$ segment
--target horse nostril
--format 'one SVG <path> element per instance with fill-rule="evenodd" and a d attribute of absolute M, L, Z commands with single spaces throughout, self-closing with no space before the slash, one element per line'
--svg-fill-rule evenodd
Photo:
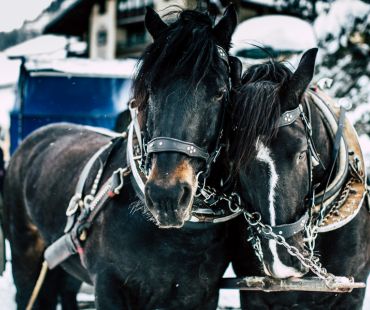
<path fill-rule="evenodd" d="M 191 198 L 191 192 L 192 194 L 191 186 L 185 183 L 184 183 L 180 185 L 182 190 L 180 195 L 179 204 L 179 205 L 183 207 L 187 207 L 189 205 Z"/>

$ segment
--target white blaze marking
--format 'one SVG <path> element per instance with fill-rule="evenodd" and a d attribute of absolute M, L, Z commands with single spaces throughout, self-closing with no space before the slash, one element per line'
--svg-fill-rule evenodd
<path fill-rule="evenodd" d="M 269 168 L 269 173 L 270 177 L 269 184 L 269 194 L 268 196 L 269 204 L 270 222 L 272 226 L 276 226 L 276 215 L 274 206 L 275 198 L 275 189 L 278 182 L 278 175 L 276 171 L 275 165 L 270 155 L 270 150 L 262 143 L 258 141 L 257 144 L 257 149 L 258 151 L 256 159 L 267 164 Z"/>
<path fill-rule="evenodd" d="M 267 164 L 269 168 L 269 193 L 268 197 L 269 205 L 270 220 L 271 226 L 276 226 L 276 214 L 274 205 L 275 201 L 275 189 L 278 183 L 279 176 L 276 171 L 275 164 L 271 157 L 269 148 L 259 141 L 257 141 L 256 145 L 258 153 L 257 154 L 256 159 Z M 275 277 L 284 278 L 295 276 L 296 277 L 303 276 L 300 272 L 294 268 L 286 266 L 280 259 L 277 252 L 277 245 L 276 241 L 268 240 L 269 246 L 273 258 L 272 271 Z M 265 266 L 263 266 L 266 272 L 267 271 Z"/>

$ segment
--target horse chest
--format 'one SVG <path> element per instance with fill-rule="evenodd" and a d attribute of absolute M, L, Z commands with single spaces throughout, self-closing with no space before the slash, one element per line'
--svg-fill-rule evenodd
<path fill-rule="evenodd" d="M 122 208 L 120 212 L 107 212 L 99 226 L 91 232 L 85 250 L 85 256 L 88 268 L 90 274 L 98 274 L 103 270 L 109 269 L 111 274 L 127 287 L 138 298 L 144 300 L 151 299 L 157 305 L 170 299 L 175 303 L 197 304 L 212 291 L 217 292 L 216 284 L 222 276 L 227 264 L 225 249 L 224 229 L 214 229 L 206 231 L 185 231 L 174 229 L 159 229 L 153 223 L 149 222 L 139 213 L 132 214 L 127 208 Z"/>

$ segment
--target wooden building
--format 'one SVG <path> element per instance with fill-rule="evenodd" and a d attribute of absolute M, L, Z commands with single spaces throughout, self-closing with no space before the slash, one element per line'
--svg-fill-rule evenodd
<path fill-rule="evenodd" d="M 88 54 L 90 58 L 96 58 L 109 59 L 140 55 L 145 46 L 149 43 L 151 39 L 144 26 L 145 7 L 150 6 L 163 15 L 175 5 L 179 6 L 183 8 L 190 7 L 195 7 L 197 0 L 65 0 L 60 10 L 45 27 L 43 32 L 46 34 L 60 34 L 70 36 L 76 36 L 87 42 L 89 51 Z M 239 9 L 239 16 L 241 21 L 254 16 L 277 13 L 278 12 L 273 4 L 272 0 L 265 1 L 259 0 L 241 0 L 237 2 Z M 214 0 L 219 7 L 222 7 L 223 0 Z"/>

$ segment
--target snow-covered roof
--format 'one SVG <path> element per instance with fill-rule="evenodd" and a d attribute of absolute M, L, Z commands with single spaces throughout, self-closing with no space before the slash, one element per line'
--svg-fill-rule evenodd
<path fill-rule="evenodd" d="M 248 3 L 252 3 L 261 5 L 266 6 L 275 6 L 281 3 L 276 0 L 244 0 L 241 2 Z"/>
<path fill-rule="evenodd" d="M 66 58 L 68 59 L 49 60 L 31 59 L 26 64 L 26 69 L 31 72 L 31 75 L 35 76 L 40 75 L 45 76 L 73 76 L 96 77 L 109 77 L 128 78 L 132 78 L 135 71 L 137 60 L 133 59 L 119 60 L 96 60 L 77 58 Z"/>
<path fill-rule="evenodd" d="M 65 57 L 66 52 L 66 48 L 68 44 L 68 40 L 66 37 L 53 35 L 44 35 L 29 40 L 9 48 L 5 50 L 6 55 L 10 58 L 31 57 L 38 56 L 59 57 Z"/>
<path fill-rule="evenodd" d="M 290 51 L 299 52 L 317 46 L 317 40 L 313 28 L 309 23 L 298 18 L 284 15 L 264 15 L 266 16 L 252 18 L 239 24 L 232 38 L 232 43 L 231 54 L 236 55 L 242 50 L 255 49 L 254 45 L 266 47 L 278 51 Z"/>

